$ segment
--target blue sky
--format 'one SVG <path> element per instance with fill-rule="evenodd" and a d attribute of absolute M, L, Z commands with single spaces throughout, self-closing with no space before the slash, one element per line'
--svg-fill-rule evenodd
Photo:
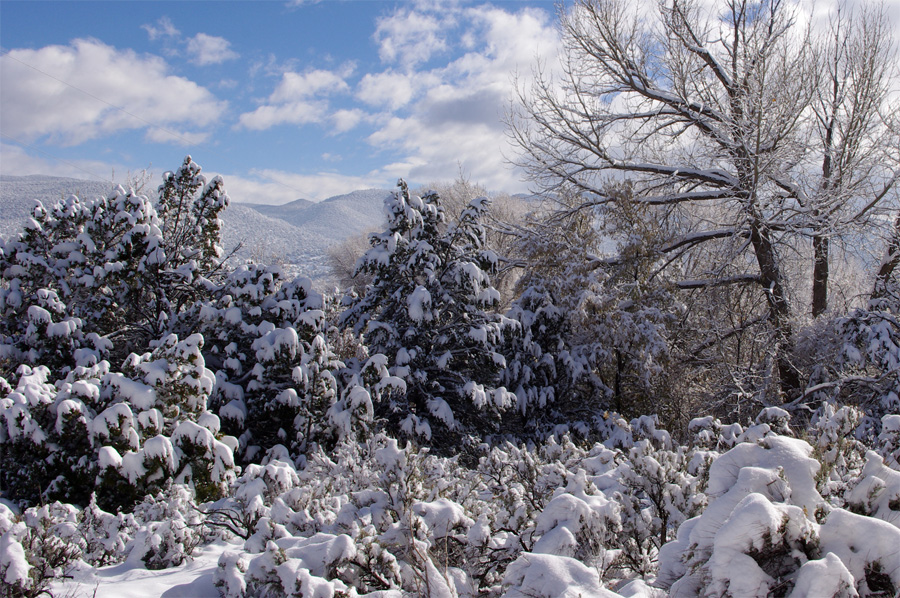
<path fill-rule="evenodd" d="M 129 173 L 149 168 L 156 174 L 177 167 L 188 152 L 210 173 L 222 174 L 233 200 L 280 204 L 300 197 L 316 200 L 366 187 L 391 187 L 399 176 L 420 184 L 454 179 L 460 172 L 491 189 L 515 192 L 527 189 L 507 160 L 512 154 L 501 118 L 514 91 L 514 74 L 527 81 L 536 60 L 555 61 L 557 43 L 553 2 L 424 2 L 330 1 L 313 2 L 235 1 L 154 2 L 148 1 L 59 2 L 3 0 L 0 4 L 0 172 L 7 175 L 43 174 L 123 181 Z"/>

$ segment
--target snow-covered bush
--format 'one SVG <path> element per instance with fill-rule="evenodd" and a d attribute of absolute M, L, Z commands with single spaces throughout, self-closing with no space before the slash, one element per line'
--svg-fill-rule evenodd
<path fill-rule="evenodd" d="M 710 504 L 702 514 L 686 521 L 680 526 L 676 539 L 662 548 L 660 555 L 660 583 L 671 588 L 672 596 L 691 595 L 702 589 L 706 596 L 765 596 L 791 582 L 795 573 L 807 560 L 816 556 L 816 525 L 813 516 L 826 504 L 816 489 L 815 478 L 820 466 L 812 456 L 813 448 L 804 441 L 770 434 L 756 442 L 742 442 L 716 460 L 710 468 L 707 492 Z"/>
<path fill-rule="evenodd" d="M 622 549 L 613 565 L 643 577 L 652 575 L 656 571 L 658 550 L 670 539 L 683 521 L 701 510 L 705 502 L 701 477 L 690 474 L 694 451 L 685 446 L 674 446 L 668 432 L 656 428 L 656 417 L 643 416 L 630 423 L 636 441 L 619 459 L 621 463 L 616 471 L 621 490 L 617 490 L 613 497 L 619 508 L 622 530 L 610 545 Z"/>
<path fill-rule="evenodd" d="M 175 483 L 169 480 L 158 493 L 147 496 L 134 507 L 133 516 L 138 525 L 133 537 L 125 548 L 130 562 L 135 563 L 141 560 L 147 569 L 161 569 L 179 565 L 187 559 L 198 545 L 215 537 L 204 525 L 203 514 L 195 505 L 193 493 L 189 487 Z"/>
<path fill-rule="evenodd" d="M 873 438 L 879 435 L 882 415 L 900 413 L 900 322 L 895 314 L 888 311 L 858 309 L 833 320 L 829 343 L 819 349 L 822 354 L 817 358 L 822 364 L 817 367 L 806 393 L 810 400 L 822 398 L 843 404 L 853 405 L 866 412 L 860 422 L 863 426 L 860 431 Z"/>
<path fill-rule="evenodd" d="M 491 285 L 488 273 L 496 265 L 496 256 L 484 248 L 484 230 L 480 221 L 490 205 L 486 197 L 472 200 L 456 221 L 445 228 L 443 211 L 436 193 L 421 198 L 411 194 L 401 179 L 398 192 L 385 200 L 388 230 L 370 236 L 372 247 L 359 261 L 358 270 L 373 274 L 373 281 L 362 296 L 352 299 L 340 322 L 363 335 L 371 353 L 386 354 L 389 373 L 405 381 L 405 394 L 375 403 L 376 418 L 384 419 L 391 431 L 447 448 L 472 433 L 483 434 L 497 431 L 501 413 L 515 404 L 515 396 L 500 384 L 499 373 L 506 363 L 499 350 L 506 335 L 518 333 L 516 323 L 487 310 L 499 301 L 499 294 Z"/>
<path fill-rule="evenodd" d="M 213 401 L 226 431 L 240 439 L 240 456 L 246 462 L 259 461 L 267 452 L 280 445 L 287 448 L 293 459 L 299 459 L 316 445 L 331 448 L 339 438 L 354 434 L 371 423 L 374 416 L 368 392 L 331 349 L 331 339 L 336 335 L 325 320 L 326 298 L 312 290 L 310 279 L 300 277 L 287 281 L 279 268 L 249 264 L 238 268 L 229 274 L 216 301 L 203 304 L 197 308 L 203 334 L 208 343 L 205 352 L 209 363 L 217 369 Z"/>
<path fill-rule="evenodd" d="M 465 509 L 450 498 L 439 496 L 453 487 L 453 463 L 400 447 L 396 441 L 379 435 L 364 443 L 341 443 L 330 458 L 320 451 L 310 455 L 306 469 L 297 473 L 290 462 L 271 461 L 266 466 L 251 466 L 237 482 L 234 498 L 214 504 L 211 511 L 218 527 L 229 527 L 245 538 L 244 553 L 225 553 L 220 560 L 215 582 L 227 595 L 312 596 L 315 588 L 337 592 L 353 587 L 362 592 L 395 589 L 422 595 L 442 589 L 448 592 L 450 582 L 437 563 L 460 563 L 460 553 L 453 547 L 464 540 L 473 521 L 464 515 Z"/>
<path fill-rule="evenodd" d="M 47 594 L 50 583 L 54 580 L 68 574 L 76 565 L 81 555 L 81 549 L 77 542 L 77 509 L 69 505 L 54 503 L 38 509 L 29 509 L 22 518 L 14 514 L 4 505 L 0 504 L 0 583 L 0 595 L 4 598 L 30 598 Z"/>
<path fill-rule="evenodd" d="M 670 596 L 762 596 L 777 595 L 868 596 L 893 595 L 900 586 L 900 568 L 896 548 L 900 543 L 896 505 L 900 494 L 900 472 L 886 468 L 880 456 L 870 451 L 860 476 L 849 482 L 831 474 L 850 471 L 839 461 L 840 447 L 834 446 L 834 432 L 853 417 L 852 411 L 826 410 L 819 426 L 819 451 L 805 441 L 773 433 L 765 423 L 744 432 L 743 441 L 714 461 L 710 467 L 708 489 L 709 505 L 703 513 L 681 524 L 676 539 L 661 549 L 659 583 L 670 590 Z M 844 490 L 843 496 L 834 496 L 829 505 L 816 488 Z M 822 464 L 814 458 L 818 453 L 830 471 L 825 477 L 819 475 Z M 846 504 L 850 511 L 835 505 Z"/>
<path fill-rule="evenodd" d="M 235 439 L 220 435 L 218 418 L 206 410 L 208 396 L 213 384 L 213 374 L 203 366 L 202 337 L 195 335 L 182 340 L 171 334 L 151 353 L 130 356 L 123 373 L 110 371 L 105 360 L 92 367 L 76 367 L 65 379 L 50 384 L 48 368 L 21 366 L 16 389 L 9 389 L 0 401 L 0 459 L 3 487 L 10 497 L 28 504 L 57 499 L 85 505 L 96 490 L 98 504 L 104 508 L 129 507 L 146 494 L 157 491 L 168 478 L 191 485 L 202 501 L 221 496 L 233 477 Z"/>

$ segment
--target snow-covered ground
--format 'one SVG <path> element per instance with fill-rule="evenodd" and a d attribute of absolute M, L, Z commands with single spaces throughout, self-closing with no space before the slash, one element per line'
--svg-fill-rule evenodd
<path fill-rule="evenodd" d="M 235 550 L 237 545 L 223 541 L 218 541 L 197 549 L 191 560 L 179 566 L 161 570 L 148 570 L 139 559 L 129 559 L 120 564 L 99 568 L 83 568 L 73 572 L 72 579 L 52 586 L 53 595 L 74 598 L 219 598 L 220 594 L 213 584 L 213 577 L 220 555 L 226 550 Z"/>

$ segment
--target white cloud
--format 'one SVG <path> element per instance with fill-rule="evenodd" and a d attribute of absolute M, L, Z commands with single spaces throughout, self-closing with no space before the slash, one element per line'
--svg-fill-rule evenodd
<path fill-rule="evenodd" d="M 396 110 L 408 104 L 412 99 L 414 92 L 414 85 L 417 75 L 413 73 L 402 73 L 390 71 L 379 73 L 367 73 L 359 83 L 356 97 L 369 105 L 380 107 L 386 107 L 392 110 Z"/>
<path fill-rule="evenodd" d="M 316 69 L 302 73 L 289 72 L 284 73 L 281 81 L 269 98 L 269 102 L 276 103 L 290 102 L 296 98 L 306 98 L 321 94 L 327 95 L 350 89 L 342 76 L 334 72 Z"/>
<path fill-rule="evenodd" d="M 188 127 L 194 130 L 214 125 L 228 104 L 219 100 L 208 90 L 185 78 L 168 74 L 168 65 L 162 58 L 150 55 L 139 55 L 131 50 L 120 50 L 93 39 L 77 39 L 67 46 L 54 45 L 35 50 L 15 48 L 0 58 L 0 102 L 4 106 L 0 116 L 0 128 L 8 135 L 25 142 L 46 138 L 53 142 L 73 145 L 118 131 L 149 128 L 151 139 L 161 139 L 157 126 L 167 129 Z"/>
<path fill-rule="evenodd" d="M 293 124 L 298 125 L 322 122 L 327 114 L 327 104 L 320 102 L 315 103 L 296 101 L 278 106 L 268 105 L 261 106 L 252 112 L 242 114 L 239 119 L 240 126 L 250 130 L 265 130 L 280 124 Z"/>
<path fill-rule="evenodd" d="M 237 58 L 238 54 L 230 49 L 230 42 L 222 37 L 212 36 L 203 33 L 199 33 L 187 42 L 187 52 L 192 63 L 202 66 L 213 64 L 217 64 Z"/>
<path fill-rule="evenodd" d="M 405 7 L 388 17 L 379 18 L 374 37 L 379 46 L 379 56 L 385 63 L 398 63 L 405 67 L 410 68 L 430 60 L 432 56 L 448 49 L 448 45 L 445 34 L 452 21 L 449 11 L 438 11 L 438 14 L 429 14 Z"/>
<path fill-rule="evenodd" d="M 141 26 L 148 34 L 149 39 L 152 41 L 162 38 L 171 37 L 176 37 L 180 35 L 180 31 L 175 26 L 169 17 L 164 16 L 164 17 L 159 18 L 155 25 L 147 24 Z"/>
<path fill-rule="evenodd" d="M 145 140 L 158 143 L 166 143 L 188 147 L 205 143 L 211 136 L 209 132 L 196 132 L 180 130 L 175 130 L 171 128 L 164 128 L 155 127 L 146 129 Z"/>
<path fill-rule="evenodd" d="M 389 108 L 392 112 L 368 138 L 368 143 L 380 148 L 392 148 L 400 153 L 401 159 L 383 169 L 384 175 L 401 176 L 420 182 L 454 179 L 461 167 L 474 180 L 490 188 L 511 191 L 525 190 L 526 186 L 506 161 L 516 153 L 506 133 L 503 117 L 515 90 L 514 73 L 519 72 L 520 84 L 529 82 L 535 59 L 541 59 L 554 66 L 559 46 L 557 34 L 549 14 L 543 11 L 527 8 L 513 12 L 485 5 L 476 7 L 455 9 L 442 17 L 457 24 L 465 53 L 449 63 L 423 71 L 400 74 L 391 69 L 364 77 L 357 89 L 357 97 L 371 105 Z M 402 14 L 409 19 L 418 10 L 442 10 L 437 7 L 411 10 Z"/>
<path fill-rule="evenodd" d="M 350 87 L 343 78 L 349 75 L 351 67 L 344 66 L 344 73 L 324 70 L 311 70 L 303 73 L 289 72 L 283 74 L 281 81 L 263 105 L 251 112 L 241 114 L 239 118 L 239 126 L 253 130 L 264 130 L 282 124 L 296 124 L 323 123 L 329 115 L 330 106 L 326 98 L 330 95 L 349 92 Z M 348 114 L 340 117 L 340 122 L 346 123 Z"/>
<path fill-rule="evenodd" d="M 354 128 L 366 118 L 367 114 L 363 111 L 359 109 L 342 109 L 336 111 L 330 116 L 334 126 L 335 132 L 340 133 L 348 131 Z"/>

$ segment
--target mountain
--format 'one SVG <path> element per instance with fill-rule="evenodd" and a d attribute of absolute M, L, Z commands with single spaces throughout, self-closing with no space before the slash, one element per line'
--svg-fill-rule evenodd
<path fill-rule="evenodd" d="M 295 201 L 280 205 L 256 204 L 243 204 L 266 216 L 285 220 L 289 220 L 297 213 L 313 205 L 314 202 L 304 199 L 297 199 Z"/>
<path fill-rule="evenodd" d="M 223 213 L 223 240 L 227 253 L 235 251 L 238 258 L 265 263 L 282 263 L 291 271 L 311 278 L 322 291 L 334 284 L 328 258 L 328 248 L 350 237 L 384 227 L 383 201 L 391 192 L 386 190 L 369 189 L 338 196 L 317 203 L 301 199 L 279 206 L 233 202 Z M 10 237 L 19 231 L 27 220 L 36 199 L 48 204 L 74 194 L 84 197 L 106 196 L 111 187 L 111 183 L 37 175 L 19 177 L 4 175 L 0 179 L 0 235 Z"/>

